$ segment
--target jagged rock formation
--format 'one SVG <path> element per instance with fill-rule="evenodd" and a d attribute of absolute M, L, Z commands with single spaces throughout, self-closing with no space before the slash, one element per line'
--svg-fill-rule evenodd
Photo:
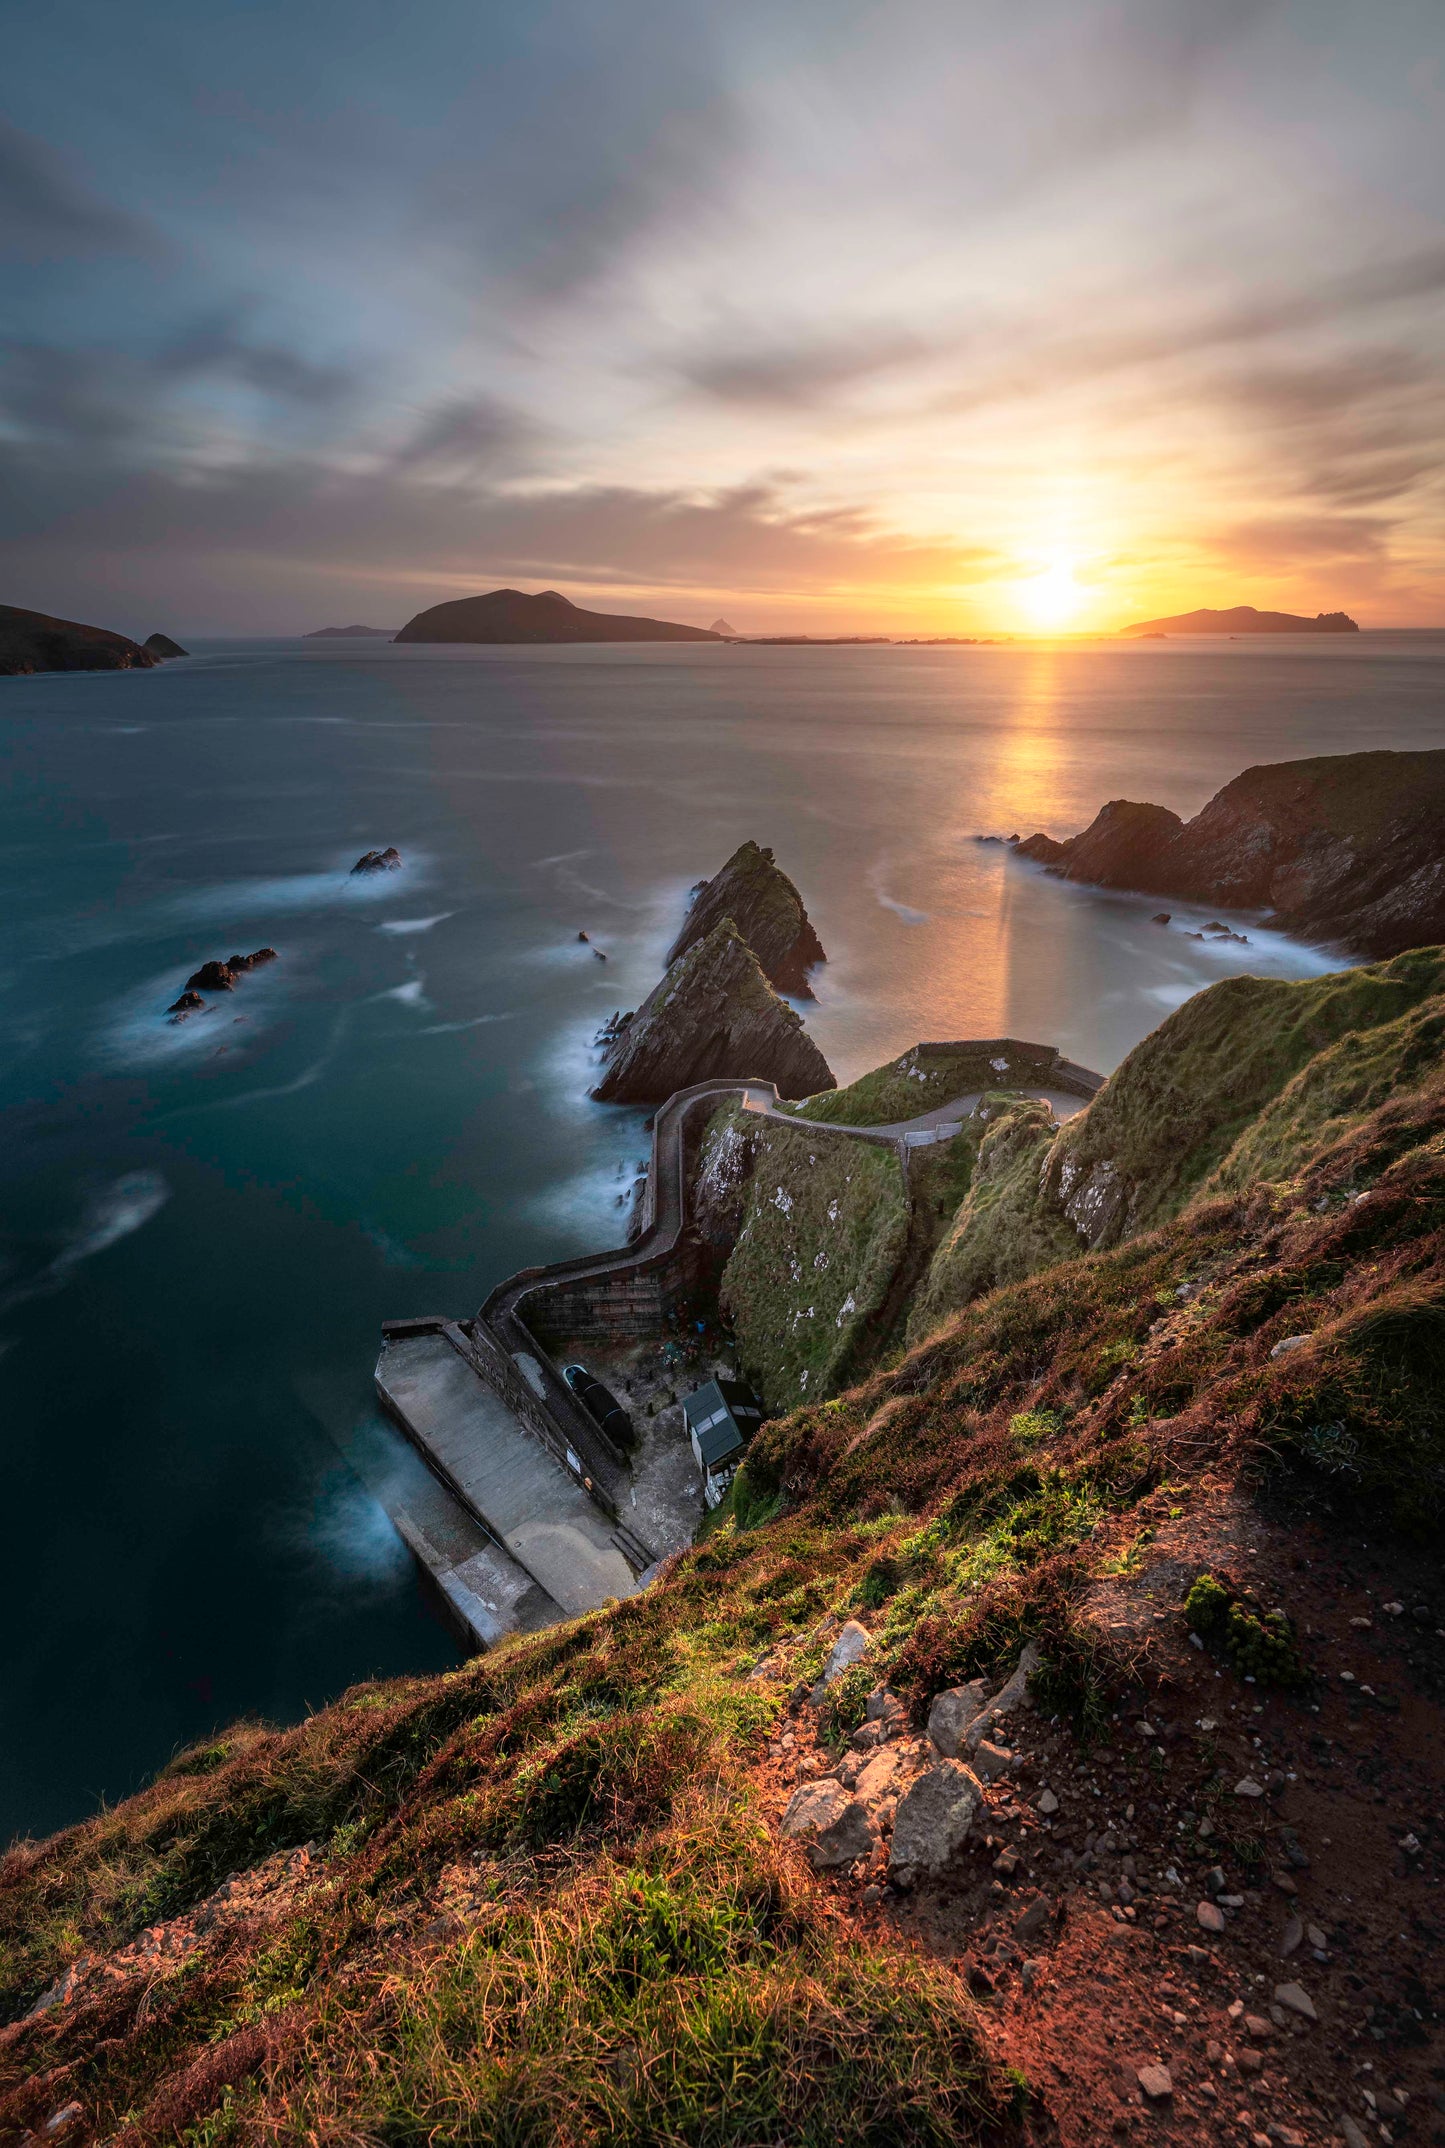
<path fill-rule="evenodd" d="M 699 889 L 666 959 L 670 964 L 730 917 L 767 976 L 776 989 L 801 997 L 813 997 L 806 971 L 827 958 L 796 887 L 775 864 L 773 851 L 750 840 L 741 844 L 721 870 Z"/>
<path fill-rule="evenodd" d="M 602 1101 L 653 1103 L 699 1081 L 723 1076 L 772 1080 L 784 1097 L 799 1098 L 836 1085 L 834 1076 L 795 1011 L 773 991 L 756 958 L 730 921 L 724 921 L 674 962 L 640 1009 L 622 1025 L 593 1096 Z"/>
<path fill-rule="evenodd" d="M 1268 908 L 1275 928 L 1311 939 L 1340 941 L 1374 958 L 1445 941 L 1445 750 L 1330 756 L 1251 768 L 1229 783 L 1187 824 L 1165 807 L 1112 800 L 1080 835 L 1060 842 L 1039 833 L 1018 845 L 1018 851 L 1068 879 L 1238 908 Z"/>
<path fill-rule="evenodd" d="M 114 670 L 151 667 L 159 660 L 154 652 L 119 633 L 17 607 L 0 605 L 0 675 L 24 675 L 52 671 L 69 671 L 91 669 Z"/>
<path fill-rule="evenodd" d="M 362 855 L 351 869 L 352 876 L 400 869 L 402 861 L 399 851 L 392 845 L 383 850 L 370 850 Z"/>
<path fill-rule="evenodd" d="M 510 588 L 435 605 L 413 617 L 394 638 L 399 643 L 585 643 L 635 641 L 719 641 L 722 637 L 714 631 L 649 618 L 600 613 L 580 609 L 555 590 L 530 595 Z"/>
<path fill-rule="evenodd" d="M 1322 613 L 1313 617 L 1258 610 L 1251 606 L 1243 605 L 1225 609 L 1200 609 L 1185 614 L 1138 623 L 1120 630 L 1125 638 L 1156 634 L 1212 634 L 1359 633 L 1358 624 L 1344 612 Z"/>
<path fill-rule="evenodd" d="M 142 645 L 143 649 L 159 662 L 187 656 L 189 652 L 167 635 L 157 632 L 150 635 Z"/>

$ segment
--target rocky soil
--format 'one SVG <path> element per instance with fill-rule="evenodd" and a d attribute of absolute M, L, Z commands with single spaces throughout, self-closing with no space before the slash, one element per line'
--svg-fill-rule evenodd
<path fill-rule="evenodd" d="M 828 1732 L 827 1694 L 872 1645 L 858 1621 L 843 1627 L 820 1682 L 798 1688 L 766 1761 L 780 1834 L 801 1843 L 848 1919 L 872 1930 L 891 1923 L 967 1977 L 998 2055 L 1032 2083 L 1026 2137 L 1077 2148 L 1111 2138 L 1295 2148 L 1445 2140 L 1445 2051 L 1441 2044 L 1441 1771 L 1445 1756 L 1445 1605 L 1435 1561 L 1323 1531 L 1298 1513 L 1271 1517 L 1219 1482 L 1185 1493 L 1158 1492 L 1105 1549 L 1089 1615 L 1134 1657 L 1130 1697 L 1092 1742 L 1042 1714 L 1016 1676 L 1000 1696 L 990 1680 L 937 1696 L 923 1727 L 882 1687 L 869 1696 L 864 1724 L 843 1744 Z M 1294 1691 L 1255 1683 L 1192 1638 L 1183 1598 L 1202 1567 L 1239 1573 L 1287 1608 L 1300 1638 L 1306 1676 Z M 761 1676 L 787 1675 L 780 1655 L 758 1666 Z"/>

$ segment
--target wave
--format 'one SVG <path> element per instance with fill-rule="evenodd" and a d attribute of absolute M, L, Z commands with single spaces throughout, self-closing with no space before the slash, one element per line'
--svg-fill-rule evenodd
<path fill-rule="evenodd" d="M 8 1312 L 20 1304 L 63 1288 L 81 1263 L 96 1256 L 142 1228 L 170 1198 L 170 1187 L 162 1175 L 155 1171 L 143 1170 L 123 1174 L 92 1194 L 73 1233 L 37 1277 L 0 1298 L 0 1311 Z"/>
<path fill-rule="evenodd" d="M 456 912 L 445 912 L 418 919 L 399 919 L 384 921 L 374 928 L 379 933 L 398 936 L 415 935 L 429 931 L 438 924 L 454 916 Z"/>

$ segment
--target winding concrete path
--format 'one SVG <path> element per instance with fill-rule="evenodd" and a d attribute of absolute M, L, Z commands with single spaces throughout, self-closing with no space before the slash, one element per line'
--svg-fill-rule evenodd
<path fill-rule="evenodd" d="M 868 1127 L 801 1118 L 784 1106 L 772 1082 L 720 1078 L 674 1093 L 654 1115 L 650 1163 L 636 1233 L 627 1246 L 518 1272 L 494 1289 L 472 1320 L 461 1325 L 442 1316 L 383 1323 L 385 1344 L 375 1372 L 378 1397 L 453 1495 L 498 1546 L 568 1614 L 630 1592 L 657 1554 L 618 1517 L 630 1487 L 627 1463 L 572 1393 L 523 1317 L 526 1299 L 553 1286 L 620 1277 L 665 1259 L 676 1250 L 688 1223 L 687 1138 L 696 1120 L 734 1098 L 747 1110 L 813 1139 L 861 1141 L 894 1149 L 906 1177 L 911 1153 L 958 1132 L 988 1091 L 971 1091 L 907 1120 Z M 1062 1119 L 1083 1108 L 1102 1078 L 1062 1061 L 1058 1068 L 1075 1087 L 1009 1084 L 1009 1094 L 1044 1098 Z"/>

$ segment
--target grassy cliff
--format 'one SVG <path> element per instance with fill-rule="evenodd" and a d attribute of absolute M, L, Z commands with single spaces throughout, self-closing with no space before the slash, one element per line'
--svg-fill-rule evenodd
<path fill-rule="evenodd" d="M 1361 1775 L 1333 1773 L 1307 1909 L 1325 1920 L 1331 1838 L 1344 1842 L 1341 1953 L 1290 1964 L 1319 2000 L 1322 2027 L 1290 2038 L 1269 2106 L 1291 2130 L 1326 2137 L 1362 2047 L 1404 2080 L 1431 2005 L 1403 1900 L 1417 1856 L 1394 1839 L 1438 1807 L 1439 1709 L 1403 1648 L 1374 1670 L 1365 1631 L 1333 1658 L 1315 1629 L 1365 1585 L 1313 1567 L 1356 1546 L 1362 1509 L 1393 1547 L 1385 1587 L 1413 1602 L 1408 1546 L 1445 1524 L 1445 1079 L 1423 987 L 1366 974 L 1310 1001 L 1236 995 L 1236 1053 L 1205 1024 L 1175 1076 L 1197 1163 L 1164 1197 L 1165 1219 L 1115 1247 L 1060 1259 L 978 1296 L 865 1383 L 764 1426 L 715 1530 L 644 1594 L 434 1677 L 360 1687 L 290 1730 L 247 1724 L 179 1757 L 140 1794 L 47 1842 L 13 1847 L 0 1873 L 0 2137 L 183 2143 L 657 2144 L 1083 2142 L 1147 2059 L 1169 2058 L 1175 2111 L 1144 2120 L 1172 2143 L 1209 2129 L 1196 2089 L 1234 1989 L 1281 1976 L 1277 1894 L 1310 1788 L 1259 1757 L 1265 1739 L 1328 1770 L 1365 1698 L 1334 1675 L 1341 1659 L 1371 1697 Z M 817 1875 L 778 1828 L 791 1785 L 836 1764 L 872 1686 L 885 1677 L 919 1727 L 940 1687 L 1011 1670 L 1026 1639 L 1040 1651 L 1013 1777 L 992 1786 L 977 1857 L 921 1902 L 884 1888 L 879 1863 Z M 749 1178 L 735 1305 L 784 1383 L 823 1379 L 842 1302 L 884 1271 L 904 1219 L 889 1156 L 838 1158 L 804 1129 L 765 1127 Z M 1204 1559 L 1252 1574 L 1311 1660 L 1309 1694 L 1274 1729 L 1255 1670 L 1279 1631 L 1236 1585 L 1243 1656 L 1194 1651 L 1182 1602 Z M 1015 1258 L 1000 1219 L 1036 1167 L 1041 1128 L 1017 1105 L 990 1121 L 962 1206 Z M 799 1702 L 845 1616 L 866 1624 L 870 1654 L 817 1711 Z M 1139 1921 L 1104 1903 L 1080 1856 L 1117 1854 L 1126 1801 Z M 1192 1906 L 1217 1862 L 1238 1896 L 1226 1934 L 1201 1949 Z M 1393 1678 L 1415 1772 L 1375 1807 Z M 1037 1893 L 1035 1991 L 1023 1993 L 1011 1919 Z M 1260 1010 L 1309 1005 L 1319 1026 L 1265 1048 Z M 1038 1797 L 1053 1781 L 1060 1834 L 1040 1827 Z M 1414 1975 L 1397 2039 L 1391 1977 Z M 1252 1804 L 1233 1787 L 1248 1768 L 1262 1777 Z M 1237 1080 L 1260 1098 L 1240 1122 Z M 1338 1020 L 1347 993 L 1370 1022 Z"/>
<path fill-rule="evenodd" d="M 812 1135 L 728 1107 L 714 1116 L 703 1145 L 698 1175 L 705 1181 L 718 1173 L 724 1154 L 747 1171 L 736 1236 L 722 1279 L 721 1300 L 736 1333 L 741 1363 L 772 1409 L 788 1408 L 802 1396 L 832 1394 L 863 1329 L 884 1301 L 908 1239 L 909 1206 L 897 1155 L 888 1147 Z"/>

